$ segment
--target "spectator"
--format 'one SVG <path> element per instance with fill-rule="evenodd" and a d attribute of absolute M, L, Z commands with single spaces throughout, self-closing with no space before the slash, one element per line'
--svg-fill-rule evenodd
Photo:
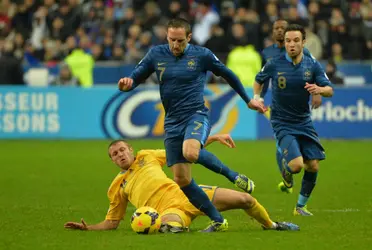
<path fill-rule="evenodd" d="M 147 2 L 144 7 L 145 11 L 145 16 L 143 24 L 143 29 L 146 31 L 150 31 L 154 25 L 156 25 L 159 21 L 160 19 L 159 12 L 160 14 L 158 6 L 155 2 L 151 1 L 149 2 Z"/>
<path fill-rule="evenodd" d="M 102 45 L 98 44 L 93 44 L 92 47 L 92 56 L 95 62 L 96 61 L 105 61 L 108 59 L 104 56 L 103 52 Z"/>
<path fill-rule="evenodd" d="M 64 63 L 60 65 L 60 70 L 59 74 L 56 78 L 51 84 L 51 85 L 58 86 L 79 86 L 80 84 L 78 79 L 72 75 L 72 73 L 70 67 L 66 64 Z"/>
<path fill-rule="evenodd" d="M 290 1 L 290 6 L 291 6 L 295 7 L 298 14 L 301 19 L 306 19 L 308 16 L 308 11 L 304 3 L 302 2 L 304 1 L 294 0 L 290 0 L 289 3 Z"/>
<path fill-rule="evenodd" d="M 337 67 L 334 61 L 333 60 L 329 60 L 326 66 L 326 73 L 329 79 L 333 84 L 340 85 L 344 84 L 344 79 L 340 76 L 338 76 Z"/>
<path fill-rule="evenodd" d="M 198 0 L 198 5 L 197 12 L 195 18 L 195 23 L 192 31 L 193 33 L 193 38 L 197 44 L 203 46 L 209 38 L 210 34 L 210 30 L 214 24 L 218 24 L 219 22 L 219 16 L 212 8 L 212 1 L 208 0 L 200 0 L 199 2 Z"/>
<path fill-rule="evenodd" d="M 252 44 L 257 51 L 270 43 L 271 24 L 280 17 L 288 17 L 288 21 L 303 24 L 308 21 L 307 46 L 316 58 L 331 58 L 338 63 L 346 59 L 372 59 L 372 2 L 368 0 L 266 0 L 262 1 L 254 0 L 107 0 L 82 1 L 78 0 L 15 0 L 2 0 L 0 4 L 0 36 L 12 43 L 12 56 L 31 66 L 43 64 L 53 65 L 62 61 L 78 47 L 84 50 L 85 54 L 92 54 L 92 60 L 97 61 L 114 60 L 123 63 L 137 63 L 153 45 L 166 44 L 166 24 L 169 18 L 181 16 L 193 22 L 193 42 L 206 46 L 212 50 L 222 61 L 226 61 L 227 54 L 238 45 Z M 231 28 L 237 23 L 242 24 L 244 32 L 240 32 L 238 28 Z"/>
<path fill-rule="evenodd" d="M 255 75 L 260 71 L 262 65 L 261 56 L 255 49 L 253 45 L 249 43 L 248 38 L 244 43 L 236 44 L 236 46 L 228 55 L 227 61 L 226 65 L 239 77 L 243 84 L 243 86 L 252 87 L 254 82 Z M 233 33 L 235 33 L 235 37 L 243 37 L 245 32 L 243 24 L 234 24 L 233 29 Z"/>
<path fill-rule="evenodd" d="M 336 43 L 340 44 L 343 49 L 348 47 L 347 44 L 349 43 L 345 18 L 344 18 L 343 14 L 339 8 L 333 8 L 332 11 L 331 17 L 329 21 L 330 24 L 329 29 L 329 45 L 332 46 Z"/>
<path fill-rule="evenodd" d="M 248 36 L 247 38 L 245 27 L 240 23 L 236 23 L 232 26 L 231 35 L 230 37 L 229 35 L 229 42 L 228 44 L 229 52 L 237 46 L 242 46 L 248 44 Z"/>
<path fill-rule="evenodd" d="M 224 30 L 226 31 L 232 25 L 235 14 L 235 5 L 233 1 L 224 1 L 222 4 L 221 8 L 220 19 L 220 27 Z"/>
<path fill-rule="evenodd" d="M 320 19 L 319 16 L 319 3 L 315 1 L 313 1 L 309 3 L 308 10 L 308 16 L 307 21 L 308 19 L 308 25 L 310 29 L 311 30 L 316 33 L 317 33 L 317 24 Z"/>
<path fill-rule="evenodd" d="M 343 49 L 341 45 L 342 44 L 336 43 L 332 45 L 332 60 L 333 60 L 337 63 L 339 63 L 343 61 Z"/>
<path fill-rule="evenodd" d="M 124 50 L 122 46 L 118 44 L 115 44 L 113 49 L 113 53 L 112 60 L 116 61 L 120 61 L 121 62 L 125 59 Z"/>
<path fill-rule="evenodd" d="M 371 0 L 362 0 L 361 3 L 360 8 L 360 12 L 363 18 L 367 17 L 369 12 L 372 11 L 372 4 Z"/>
<path fill-rule="evenodd" d="M 167 42 L 167 30 L 166 26 L 157 24 L 154 28 L 154 34 L 152 42 L 153 46 L 154 45 L 166 44 Z"/>
<path fill-rule="evenodd" d="M 271 29 L 273 22 L 275 22 L 279 17 L 279 13 L 277 5 L 274 3 L 270 2 L 266 5 L 265 9 L 265 13 L 261 16 L 261 28 L 260 32 L 264 38 L 270 36 Z"/>
<path fill-rule="evenodd" d="M 349 59 L 358 59 L 363 57 L 363 52 L 360 48 L 364 47 L 363 46 L 363 33 L 362 20 L 362 16 L 359 10 L 359 4 L 355 3 L 354 3 L 350 5 L 349 15 L 348 18 L 347 27 L 349 38 L 349 47 L 347 55 L 348 60 Z"/>
<path fill-rule="evenodd" d="M 372 8 L 364 18 L 363 23 L 363 31 L 365 42 L 366 52 L 367 58 L 364 59 L 371 59 L 372 57 Z"/>
<path fill-rule="evenodd" d="M 323 52 L 323 47 L 322 43 L 320 39 L 316 34 L 311 31 L 309 27 L 308 27 L 305 29 L 306 33 L 306 41 L 305 45 L 307 49 L 308 48 L 311 54 L 318 60 L 319 60 L 322 58 Z"/>
<path fill-rule="evenodd" d="M 234 22 L 238 22 L 242 24 L 244 26 L 245 30 L 246 36 L 250 38 L 250 42 L 256 49 L 260 49 L 262 46 L 261 47 L 261 42 L 259 39 L 260 26 L 259 21 L 259 17 L 257 13 L 253 10 L 251 10 L 243 8 L 239 8 L 237 11 L 237 14 L 235 18 L 234 17 Z"/>
<path fill-rule="evenodd" d="M 2 54 L 0 57 L 0 85 L 10 84 L 11 85 L 22 85 L 24 84 L 23 75 L 24 74 L 23 69 L 21 65 L 21 63 L 18 59 L 14 57 L 13 50 L 13 44 L 9 41 L 5 42 Z"/>
<path fill-rule="evenodd" d="M 73 76 L 77 77 L 79 81 L 83 87 L 91 87 L 93 84 L 93 74 L 94 60 L 92 56 L 86 53 L 81 48 L 77 48 L 72 51 L 72 53 L 65 58 L 65 61 L 72 71 Z"/>
<path fill-rule="evenodd" d="M 226 45 L 229 41 L 225 34 L 224 30 L 219 26 L 215 25 L 211 28 L 211 32 L 210 37 L 207 42 L 206 41 L 205 47 L 215 52 L 216 56 L 223 62 L 225 62 L 229 49 Z"/>

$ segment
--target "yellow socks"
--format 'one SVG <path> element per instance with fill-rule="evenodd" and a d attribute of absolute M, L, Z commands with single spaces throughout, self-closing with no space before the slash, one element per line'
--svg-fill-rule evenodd
<path fill-rule="evenodd" d="M 276 225 L 275 224 L 270 218 L 265 208 L 255 199 L 254 200 L 254 205 L 250 208 L 245 210 L 245 212 L 261 224 L 266 228 L 272 228 Z"/>

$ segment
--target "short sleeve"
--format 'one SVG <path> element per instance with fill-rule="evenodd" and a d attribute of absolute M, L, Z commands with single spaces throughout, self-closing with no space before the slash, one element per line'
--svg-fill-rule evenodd
<path fill-rule="evenodd" d="M 262 84 L 263 84 L 273 76 L 273 71 L 275 70 L 275 66 L 273 62 L 273 60 L 269 60 L 262 68 L 261 71 L 257 74 L 255 79 L 257 83 Z"/>

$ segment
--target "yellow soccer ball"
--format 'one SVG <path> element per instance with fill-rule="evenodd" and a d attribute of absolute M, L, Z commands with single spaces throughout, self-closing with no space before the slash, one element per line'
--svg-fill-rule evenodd
<path fill-rule="evenodd" d="M 154 209 L 150 207 L 144 207 L 138 208 L 134 213 L 131 218 L 131 226 L 133 230 L 134 231 L 139 234 L 153 234 L 158 232 L 161 225 L 161 219 L 159 213 Z"/>

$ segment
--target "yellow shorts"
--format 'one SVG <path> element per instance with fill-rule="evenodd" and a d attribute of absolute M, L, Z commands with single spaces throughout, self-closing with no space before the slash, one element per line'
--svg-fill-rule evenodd
<path fill-rule="evenodd" d="M 189 227 L 193 219 L 200 215 L 205 215 L 201 211 L 196 208 L 190 203 L 185 195 L 184 196 L 184 197 L 175 198 L 172 203 L 175 205 L 168 204 L 168 206 L 163 209 L 161 209 L 162 211 L 160 215 L 161 217 L 164 216 L 172 214 L 178 215 L 181 219 L 184 227 Z M 207 195 L 212 202 L 214 198 L 216 191 L 218 187 L 216 186 L 199 185 Z"/>

